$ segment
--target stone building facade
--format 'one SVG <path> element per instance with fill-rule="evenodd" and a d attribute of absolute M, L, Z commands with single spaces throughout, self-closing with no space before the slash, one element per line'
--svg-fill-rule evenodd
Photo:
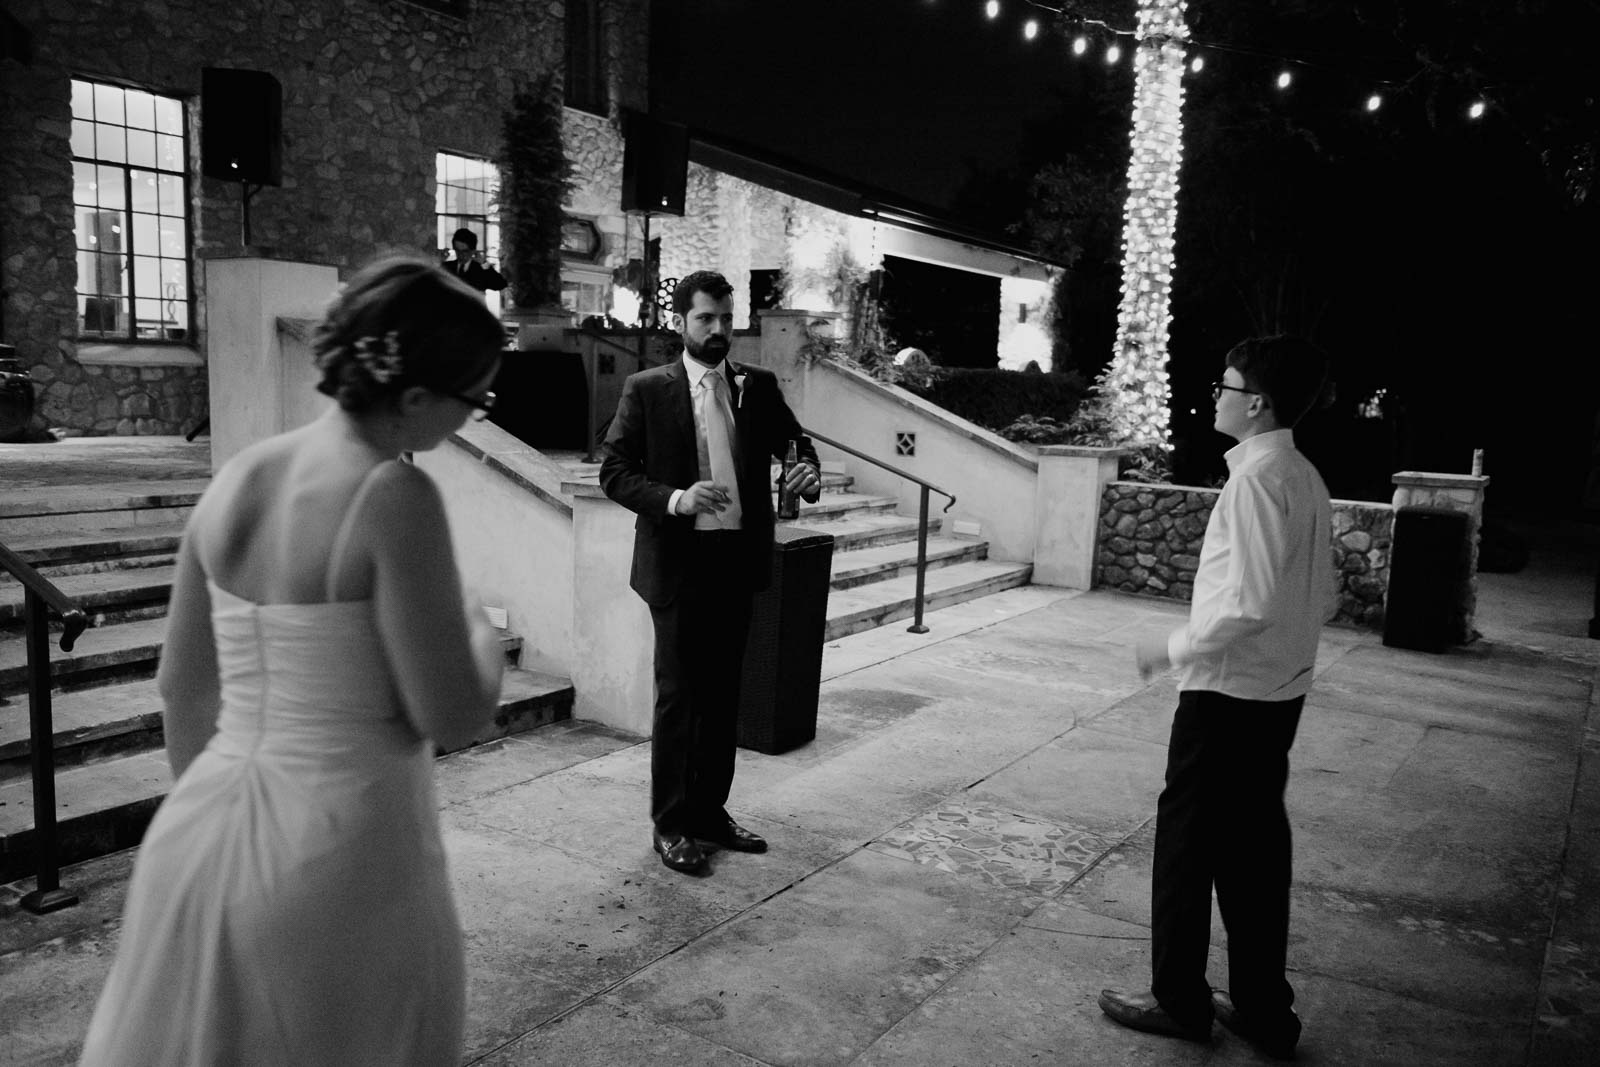
<path fill-rule="evenodd" d="M 36 384 L 40 422 L 85 434 L 171 434 L 190 429 L 206 416 L 205 262 L 207 258 L 248 254 L 350 268 L 386 249 L 435 253 L 435 161 L 440 151 L 492 160 L 500 154 L 502 113 L 518 85 L 566 68 L 565 27 L 575 5 L 594 13 L 608 100 L 593 114 L 568 109 L 568 142 L 586 171 L 620 172 L 619 108 L 647 108 L 648 0 L 267 0 L 247 5 L 219 5 L 190 0 L 12 0 L 7 11 L 26 36 L 22 56 L 0 59 L 0 268 L 2 341 L 13 345 Z M 84 338 L 75 230 L 72 99 L 73 79 L 143 90 L 181 100 L 186 127 L 189 293 L 193 309 L 188 328 L 158 340 Z M 251 249 L 241 247 L 239 186 L 200 175 L 201 71 L 210 66 L 271 72 L 282 86 L 282 186 L 264 188 L 251 199 Z M 608 189 L 581 206 L 622 232 L 618 201 Z"/>

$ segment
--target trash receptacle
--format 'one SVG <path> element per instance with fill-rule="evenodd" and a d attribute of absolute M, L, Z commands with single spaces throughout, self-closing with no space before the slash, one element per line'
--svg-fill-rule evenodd
<path fill-rule="evenodd" d="M 737 734 L 737 745 L 767 754 L 777 754 L 804 744 L 815 738 L 821 663 L 834 536 L 802 526 L 778 526 L 775 531 L 771 583 L 754 598 L 742 676 Z"/>
<path fill-rule="evenodd" d="M 1415 506 L 1400 508 L 1395 518 L 1383 638 L 1384 645 L 1426 652 L 1441 652 L 1465 640 L 1462 600 L 1469 577 L 1469 515 L 1445 508 Z"/>

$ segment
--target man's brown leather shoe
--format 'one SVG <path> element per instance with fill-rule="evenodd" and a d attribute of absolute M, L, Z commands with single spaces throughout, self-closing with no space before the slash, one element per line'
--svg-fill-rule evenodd
<path fill-rule="evenodd" d="M 722 825 L 695 834 L 697 840 L 714 844 L 732 851 L 752 853 L 763 853 L 767 851 L 768 845 L 764 838 L 743 828 L 730 818 L 726 818 Z"/>
<path fill-rule="evenodd" d="M 1113 990 L 1101 990 L 1097 1003 L 1107 1015 L 1120 1024 L 1139 1031 L 1207 1043 L 1211 1034 L 1209 1022 L 1203 1027 L 1184 1024 L 1167 1013 L 1160 1005 L 1152 993 L 1126 994 Z"/>
<path fill-rule="evenodd" d="M 1285 1060 L 1294 1058 L 1302 1027 L 1297 1015 L 1292 1009 L 1288 1009 L 1286 1017 L 1273 1025 L 1262 1025 L 1250 1017 L 1240 1015 L 1233 1003 L 1228 991 L 1213 988 L 1212 995 L 1213 1010 L 1218 1021 L 1231 1032 L 1250 1043 L 1263 1053 L 1271 1057 Z"/>
<path fill-rule="evenodd" d="M 693 839 L 685 835 L 654 830 L 652 836 L 654 850 L 661 856 L 663 864 L 669 868 L 682 873 L 698 873 L 704 868 L 706 861 L 705 853 Z"/>

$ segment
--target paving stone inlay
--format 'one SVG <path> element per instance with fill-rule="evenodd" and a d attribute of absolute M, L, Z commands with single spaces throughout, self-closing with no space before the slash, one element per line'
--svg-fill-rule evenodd
<path fill-rule="evenodd" d="M 1117 843 L 1087 831 L 1039 821 L 994 807 L 948 803 L 893 830 L 867 847 L 883 854 L 929 865 L 946 872 L 978 878 L 988 884 L 1048 896 L 1060 893 Z"/>

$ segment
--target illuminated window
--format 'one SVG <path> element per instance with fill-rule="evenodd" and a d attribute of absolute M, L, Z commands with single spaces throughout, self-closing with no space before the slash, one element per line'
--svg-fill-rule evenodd
<path fill-rule="evenodd" d="M 71 82 L 71 147 L 74 176 L 74 223 L 78 270 L 77 297 L 79 336 L 142 341 L 186 341 L 193 320 L 186 121 L 182 101 L 136 89 L 75 79 Z"/>
<path fill-rule="evenodd" d="M 471 230 L 478 238 L 477 250 L 488 265 L 498 268 L 500 239 L 499 210 L 499 174 L 494 162 L 482 159 L 441 152 L 436 154 L 436 224 L 438 245 L 442 259 L 450 257 L 452 235 L 460 228 Z M 490 290 L 486 295 L 489 308 L 498 315 L 501 309 L 501 293 Z"/>

